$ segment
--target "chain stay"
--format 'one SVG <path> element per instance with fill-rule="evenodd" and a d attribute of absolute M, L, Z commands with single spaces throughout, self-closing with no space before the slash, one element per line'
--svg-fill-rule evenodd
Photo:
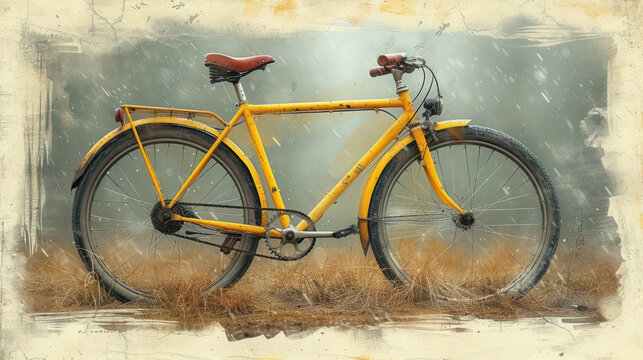
<path fill-rule="evenodd" d="M 231 205 L 210 204 L 200 203 L 177 202 L 176 205 L 207 207 L 251 210 L 272 211 L 277 212 L 278 216 L 284 214 L 291 213 L 299 216 L 310 224 L 314 224 L 314 222 L 308 216 L 308 215 L 300 211 L 292 209 L 286 209 L 268 208 Z M 182 238 L 226 250 L 234 251 L 272 260 L 287 261 L 293 261 L 299 259 L 283 258 L 285 257 L 267 255 L 261 254 L 232 247 L 221 245 L 186 235 L 182 235 L 174 233 L 173 235 Z M 226 231 L 220 233 L 233 233 L 244 234 L 243 232 Z M 312 245 L 311 247 L 305 255 L 312 249 Z M 314 238 L 313 240 L 313 246 L 314 244 Z"/>

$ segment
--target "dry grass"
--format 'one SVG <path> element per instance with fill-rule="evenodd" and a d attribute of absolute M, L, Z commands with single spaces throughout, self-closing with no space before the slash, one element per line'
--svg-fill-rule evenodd
<path fill-rule="evenodd" d="M 278 263 L 267 261 L 255 261 L 245 277 L 234 287 L 225 291 L 215 290 L 207 294 L 200 293 L 199 281 L 185 281 L 163 286 L 158 289 L 156 302 L 145 306 L 151 308 L 146 317 L 177 321 L 186 329 L 198 329 L 216 321 L 224 326 L 232 338 L 274 334 L 280 331 L 299 331 L 320 326 L 374 324 L 384 321 L 402 319 L 417 315 L 435 314 L 468 315 L 483 318 L 508 319 L 523 317 L 562 315 L 574 315 L 593 316 L 600 321 L 599 304 L 602 299 L 616 294 L 618 287 L 616 271 L 620 262 L 605 260 L 564 261 L 559 258 L 538 285 L 523 299 L 498 298 L 484 302 L 440 301 L 433 294 L 419 291 L 414 286 L 394 287 L 384 277 L 372 257 L 332 253 L 322 262 L 309 258 L 292 263 Z M 108 295 L 85 269 L 74 251 L 56 248 L 47 250 L 49 257 L 41 253 L 28 259 L 24 290 L 29 311 L 61 311 L 129 306 L 141 307 L 141 304 L 122 305 Z"/>
<path fill-rule="evenodd" d="M 102 288 L 93 274 L 87 272 L 76 252 L 61 248 L 52 248 L 47 251 L 40 252 L 29 258 L 25 266 L 27 275 L 23 284 L 29 311 L 58 311 L 77 310 L 118 306 L 117 302 Z"/>

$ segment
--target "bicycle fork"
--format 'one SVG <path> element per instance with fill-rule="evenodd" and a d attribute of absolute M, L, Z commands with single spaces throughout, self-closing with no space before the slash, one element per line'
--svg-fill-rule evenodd
<path fill-rule="evenodd" d="M 465 211 L 458 206 L 448 195 L 442 185 L 438 177 L 435 167 L 424 133 L 419 124 L 415 124 L 410 129 L 411 133 L 415 140 L 421 155 L 422 166 L 434 191 L 440 200 L 446 205 L 456 210 L 461 214 L 464 215 Z"/>

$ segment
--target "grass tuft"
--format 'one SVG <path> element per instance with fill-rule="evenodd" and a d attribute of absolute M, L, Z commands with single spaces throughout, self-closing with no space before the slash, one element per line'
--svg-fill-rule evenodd
<path fill-rule="evenodd" d="M 76 252 L 57 247 L 29 258 L 26 265 L 27 273 L 24 288 L 29 311 L 48 312 L 133 306 L 149 308 L 146 317 L 167 320 L 176 320 L 184 329 L 199 329 L 216 322 L 224 326 L 232 339 L 261 335 L 271 336 L 280 331 L 299 331 L 320 326 L 376 324 L 385 321 L 404 319 L 420 315 L 441 314 L 498 319 L 541 316 L 582 316 L 600 319 L 599 309 L 601 300 L 616 295 L 618 288 L 617 270 L 620 262 L 596 257 L 582 262 L 558 259 L 537 286 L 523 298 L 495 297 L 486 302 L 444 301 L 438 295 L 448 290 L 436 277 L 430 278 L 430 291 L 421 291 L 417 285 L 393 286 L 384 276 L 372 257 L 330 251 L 324 262 L 308 258 L 290 264 L 256 260 L 244 278 L 233 288 L 202 293 L 203 279 L 194 278 L 159 286 L 155 292 L 155 301 L 148 304 L 122 305 L 101 288 L 94 276 L 86 271 Z M 482 281 L 474 282 L 474 286 L 485 286 Z"/>

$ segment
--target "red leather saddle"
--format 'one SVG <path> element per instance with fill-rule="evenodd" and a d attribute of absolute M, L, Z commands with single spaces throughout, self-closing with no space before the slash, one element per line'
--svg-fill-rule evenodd
<path fill-rule="evenodd" d="M 234 83 L 238 83 L 240 78 L 258 69 L 265 69 L 265 65 L 275 62 L 274 58 L 267 55 L 263 55 L 241 58 L 236 58 L 221 54 L 214 53 L 206 54 L 206 59 L 205 66 L 209 68 L 210 80 L 211 83 L 215 83 L 224 81 L 228 81 Z"/>
<path fill-rule="evenodd" d="M 226 68 L 240 73 L 251 71 L 276 61 L 272 56 L 263 55 L 241 58 L 236 58 L 221 54 L 214 53 L 206 54 L 206 66 L 213 65 Z"/>

